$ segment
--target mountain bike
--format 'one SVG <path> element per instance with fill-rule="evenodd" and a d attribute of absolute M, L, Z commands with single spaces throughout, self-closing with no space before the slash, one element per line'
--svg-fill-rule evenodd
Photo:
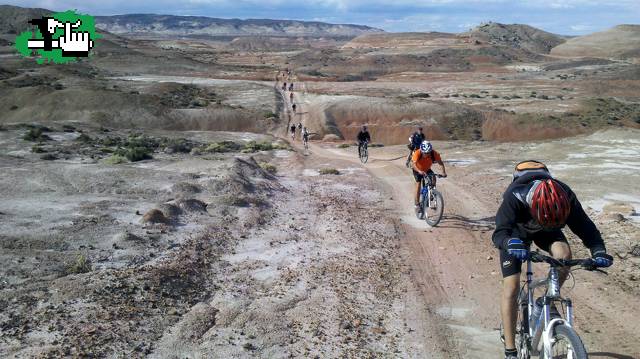
<path fill-rule="evenodd" d="M 589 357 L 582 341 L 573 328 L 573 307 L 571 299 L 562 297 L 560 293 L 560 285 L 558 268 L 567 268 L 578 266 L 585 270 L 604 272 L 596 267 L 592 259 L 559 260 L 542 254 L 538 252 L 532 252 L 527 263 L 527 276 L 518 296 L 518 321 L 516 327 L 516 345 L 519 359 L 528 359 L 533 355 L 538 355 L 542 359 L 557 359 L 561 358 L 576 359 L 585 359 Z M 547 277 L 543 279 L 533 280 L 532 262 L 545 263 L 550 265 Z M 534 292 L 535 288 L 545 288 L 545 294 L 534 301 Z M 555 305 L 557 302 L 565 314 L 564 319 L 560 314 Z"/>
<path fill-rule="evenodd" d="M 308 136 L 310 135 L 304 135 L 303 133 L 303 142 L 305 150 L 308 150 Z"/>
<path fill-rule="evenodd" d="M 436 177 L 443 178 L 444 176 L 431 172 L 422 177 L 419 207 L 416 213 L 417 219 L 424 219 L 428 225 L 435 227 L 439 223 L 443 216 L 444 202 L 442 194 L 436 189 L 435 180 Z"/>
<path fill-rule="evenodd" d="M 360 160 L 362 163 L 366 163 L 368 160 L 368 141 L 367 143 L 366 141 L 359 144 L 359 156 Z"/>

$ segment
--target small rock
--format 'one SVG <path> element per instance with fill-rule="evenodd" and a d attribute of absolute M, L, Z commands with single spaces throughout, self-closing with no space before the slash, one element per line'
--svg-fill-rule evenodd
<path fill-rule="evenodd" d="M 163 223 L 165 224 L 169 222 L 169 221 L 162 211 L 158 209 L 152 209 L 145 213 L 142 219 L 142 223 Z"/>
<path fill-rule="evenodd" d="M 488 260 L 490 261 L 494 259 L 493 258 L 492 256 L 488 256 L 487 259 Z"/>

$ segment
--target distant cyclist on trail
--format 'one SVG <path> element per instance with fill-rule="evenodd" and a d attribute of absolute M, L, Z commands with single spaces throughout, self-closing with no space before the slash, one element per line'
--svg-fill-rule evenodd
<path fill-rule="evenodd" d="M 297 107 L 295 103 L 292 104 L 292 109 L 295 114 L 296 111 L 296 107 Z"/>
<path fill-rule="evenodd" d="M 309 134 L 309 133 L 306 127 L 302 127 L 302 133 L 301 131 L 303 142 L 308 142 Z"/>
<path fill-rule="evenodd" d="M 289 97 L 291 102 L 293 102 L 294 94 L 295 93 L 291 92 Z"/>
<path fill-rule="evenodd" d="M 568 242 L 561 230 L 566 225 L 580 238 L 585 246 L 589 248 L 597 267 L 607 267 L 613 265 L 613 257 L 607 253 L 602 237 L 595 225 L 584 211 L 574 192 L 565 184 L 553 178 L 544 164 L 537 161 L 525 161 L 516 165 L 512 182 L 503 195 L 503 200 L 496 215 L 496 226 L 492 239 L 494 244 L 500 251 L 500 260 L 503 279 L 503 290 L 501 302 L 501 312 L 504 331 L 505 359 L 517 359 L 518 355 L 515 344 L 515 331 L 517 316 L 517 297 L 520 284 L 521 265 L 529 256 L 531 242 L 557 259 L 570 259 L 572 255 Z M 568 275 L 568 271 L 559 271 L 561 286 Z"/>
<path fill-rule="evenodd" d="M 289 91 L 293 91 L 294 87 L 294 85 L 292 82 L 289 86 Z"/>
<path fill-rule="evenodd" d="M 363 125 L 357 136 L 358 146 L 358 151 L 359 157 L 361 154 L 361 149 L 365 146 L 371 141 L 371 137 L 367 129 L 366 125 Z"/>
<path fill-rule="evenodd" d="M 428 141 L 424 140 L 420 145 L 418 150 L 414 151 L 412 156 L 411 167 L 416 184 L 415 197 L 414 202 L 416 211 L 420 211 L 420 196 L 422 179 L 426 176 L 435 173 L 430 169 L 434 163 L 440 164 L 442 171 L 442 176 L 446 178 L 446 169 L 439 153 L 433 149 L 432 144 Z"/>
<path fill-rule="evenodd" d="M 417 131 L 412 134 L 409 139 L 409 142 L 408 147 L 410 150 L 410 152 L 407 158 L 406 163 L 406 167 L 410 167 L 410 164 L 412 156 L 414 151 L 420 148 L 421 143 L 425 140 L 425 135 L 424 135 L 422 127 L 418 127 Z"/>
<path fill-rule="evenodd" d="M 295 124 L 292 124 L 290 127 L 290 131 L 292 139 L 293 140 L 295 140 L 295 136 L 296 128 Z"/>
<path fill-rule="evenodd" d="M 287 87 L 287 83 L 285 82 L 284 81 L 282 88 L 283 91 L 286 91 Z"/>

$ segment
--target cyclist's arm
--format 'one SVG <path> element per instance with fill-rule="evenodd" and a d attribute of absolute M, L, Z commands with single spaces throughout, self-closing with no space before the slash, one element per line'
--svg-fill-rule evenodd
<path fill-rule="evenodd" d="M 439 164 L 442 170 L 442 175 L 446 177 L 447 175 L 445 166 L 443 161 L 441 160 L 437 160 L 436 163 Z"/>
<path fill-rule="evenodd" d="M 569 189 L 569 194 L 571 206 L 570 214 L 567 220 L 567 224 L 573 233 L 575 233 L 582 241 L 585 246 L 590 249 L 592 254 L 598 250 L 602 250 L 606 251 L 605 245 L 603 240 L 601 234 L 594 223 L 585 212 L 576 196 L 574 192 Z"/>
<path fill-rule="evenodd" d="M 492 239 L 494 246 L 500 249 L 507 249 L 507 243 L 512 237 L 513 231 L 517 226 L 518 215 L 521 210 L 521 206 L 519 202 L 512 193 L 508 192 L 503 195 L 503 200 L 496 214 L 496 227 L 492 236 Z"/>

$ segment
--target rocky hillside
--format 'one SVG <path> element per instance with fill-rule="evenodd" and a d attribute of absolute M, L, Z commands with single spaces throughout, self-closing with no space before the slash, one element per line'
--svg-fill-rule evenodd
<path fill-rule="evenodd" d="M 640 25 L 620 25 L 608 30 L 570 39 L 565 43 L 554 48 L 551 52 L 552 55 L 565 56 L 583 56 L 610 58 L 636 58 L 640 57 Z"/>
<path fill-rule="evenodd" d="M 191 16 L 154 15 L 150 14 L 132 14 L 128 15 L 106 16 L 96 16 L 97 27 L 116 34 L 147 34 L 171 36 L 207 35 L 214 36 L 268 35 L 279 36 L 349 36 L 354 37 L 362 34 L 383 31 L 368 26 L 285 20 L 251 19 L 246 20 L 234 19 L 225 19 Z"/>
<path fill-rule="evenodd" d="M 9 34 L 14 35 L 26 30 L 31 26 L 28 23 L 31 19 L 38 18 L 51 13 L 51 11 L 37 8 L 24 8 L 8 5 L 0 5 L 0 34 Z"/>
<path fill-rule="evenodd" d="M 515 24 L 508 25 L 490 22 L 479 26 L 461 35 L 467 36 L 471 39 L 482 43 L 486 43 L 524 49 L 536 53 L 549 53 L 551 49 L 565 42 L 565 38 L 559 35 L 553 34 L 527 25 Z"/>

